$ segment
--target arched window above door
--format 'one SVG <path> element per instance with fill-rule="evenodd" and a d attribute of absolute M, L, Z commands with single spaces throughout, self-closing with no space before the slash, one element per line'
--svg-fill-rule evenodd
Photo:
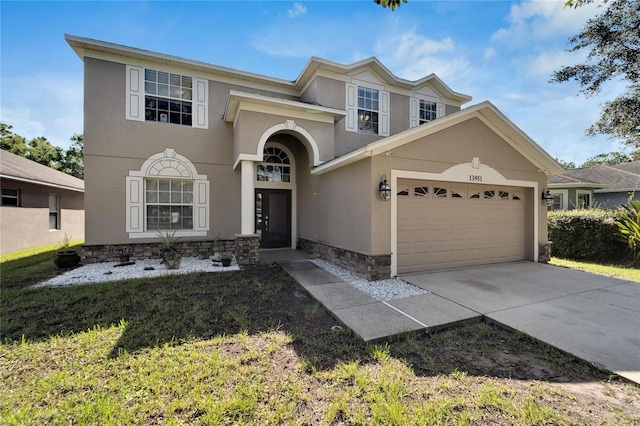
<path fill-rule="evenodd" d="M 266 146 L 263 152 L 263 162 L 256 165 L 256 179 L 260 182 L 281 182 L 288 183 L 292 181 L 291 174 L 291 167 L 292 165 L 288 155 L 282 148 L 275 146 Z"/>

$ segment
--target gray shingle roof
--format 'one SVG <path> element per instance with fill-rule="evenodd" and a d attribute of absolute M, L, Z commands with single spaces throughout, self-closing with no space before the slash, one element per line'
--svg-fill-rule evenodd
<path fill-rule="evenodd" d="M 2 178 L 18 180 L 42 185 L 67 189 L 77 191 L 84 192 L 84 181 L 35 162 L 3 150 L 0 150 L 0 177 Z"/>
<path fill-rule="evenodd" d="M 547 181 L 557 187 L 563 184 L 577 184 L 582 183 L 587 184 L 594 184 L 594 186 L 601 186 L 605 185 L 610 190 L 619 189 L 623 190 L 634 189 L 640 190 L 640 161 L 633 162 L 615 165 L 602 165 L 585 168 L 581 168 L 569 170 L 563 174 L 549 177 Z"/>

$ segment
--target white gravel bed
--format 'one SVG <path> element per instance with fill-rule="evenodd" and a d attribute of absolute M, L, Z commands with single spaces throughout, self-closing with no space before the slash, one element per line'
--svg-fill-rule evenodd
<path fill-rule="evenodd" d="M 352 286 L 368 294 L 379 301 L 386 301 L 430 293 L 429 291 L 421 289 L 399 278 L 394 278 L 375 281 L 368 281 L 341 267 L 320 259 L 314 259 L 310 261 L 330 273 L 341 279 Z"/>
<path fill-rule="evenodd" d="M 59 287 L 73 285 L 115 281 L 138 278 L 149 278 L 174 274 L 184 274 L 194 272 L 224 272 L 241 270 L 234 258 L 230 267 L 223 267 L 219 264 L 214 264 L 211 259 L 202 260 L 196 257 L 183 257 L 179 269 L 168 270 L 160 259 L 137 260 L 133 265 L 117 266 L 118 262 L 109 262 L 89 264 L 74 269 L 36 285 L 36 287 L 43 286 Z M 155 268 L 152 270 L 145 270 L 145 268 Z"/>

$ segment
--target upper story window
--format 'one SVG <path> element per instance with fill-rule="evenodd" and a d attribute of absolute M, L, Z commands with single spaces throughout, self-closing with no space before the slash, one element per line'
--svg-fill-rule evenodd
<path fill-rule="evenodd" d="M 373 133 L 378 134 L 379 112 L 379 90 L 358 86 L 358 129 L 360 132 Z"/>
<path fill-rule="evenodd" d="M 372 134 L 382 136 L 390 136 L 390 118 L 389 103 L 390 95 L 388 91 L 382 90 L 382 85 L 377 88 L 351 83 L 346 83 L 346 96 L 345 103 L 347 112 L 347 116 L 345 122 L 345 130 L 349 132 L 355 132 Z M 375 86 L 372 82 L 370 86 Z"/>
<path fill-rule="evenodd" d="M 192 92 L 193 84 L 192 77 L 160 71 L 145 69 L 145 121 L 155 121 L 192 126 Z"/>
<path fill-rule="evenodd" d="M 126 77 L 125 118 L 132 121 L 172 123 L 197 128 L 208 129 L 208 80 L 192 76 L 173 73 L 155 69 L 126 65 Z"/>
<path fill-rule="evenodd" d="M 430 121 L 437 119 L 437 106 L 436 102 L 433 102 L 424 100 L 420 100 L 419 108 L 420 124 Z"/>
<path fill-rule="evenodd" d="M 418 93 L 409 98 L 410 105 L 409 106 L 410 113 L 409 120 L 409 127 L 412 128 L 422 124 L 430 122 L 445 115 L 445 105 L 442 101 L 442 99 L 432 96 Z"/>
<path fill-rule="evenodd" d="M 6 188 L 2 188 L 2 197 L 1 206 L 12 206 L 17 207 L 20 205 L 19 198 L 19 190 L 17 189 Z"/>

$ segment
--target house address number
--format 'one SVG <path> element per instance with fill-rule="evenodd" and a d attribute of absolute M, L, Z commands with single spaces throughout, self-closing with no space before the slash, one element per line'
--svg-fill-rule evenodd
<path fill-rule="evenodd" d="M 480 175 L 469 175 L 469 181 L 472 182 L 482 182 L 482 176 Z"/>

